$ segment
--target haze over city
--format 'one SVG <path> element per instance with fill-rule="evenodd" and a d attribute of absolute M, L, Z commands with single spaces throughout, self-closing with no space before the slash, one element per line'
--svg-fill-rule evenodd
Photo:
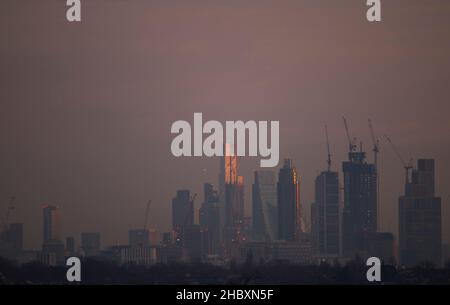
<path fill-rule="evenodd" d="M 42 1 L 38 7 L 26 1 L 3 0 L 0 6 L 0 65 L 1 92 L 0 133 L 1 140 L 0 203 L 3 212 L 11 196 L 16 196 L 16 207 L 11 216 L 11 222 L 24 222 L 25 247 L 38 249 L 42 242 L 42 203 L 60 206 L 63 236 L 78 236 L 83 231 L 101 231 L 103 246 L 126 242 L 129 228 L 140 228 L 148 198 L 153 200 L 148 226 L 162 232 L 171 229 L 171 200 L 179 188 L 200 194 L 195 206 L 200 207 L 203 182 L 218 184 L 219 158 L 174 158 L 170 150 L 171 139 L 170 126 L 176 120 L 192 121 L 193 112 L 202 112 L 206 120 L 280 120 L 280 167 L 284 157 L 292 158 L 300 176 L 300 200 L 307 221 L 314 196 L 314 177 L 327 166 L 324 124 L 328 124 L 332 157 L 332 170 L 342 172 L 342 161 L 347 159 L 347 140 L 341 117 L 347 118 L 352 136 L 361 140 L 370 160 L 372 145 L 367 120 L 371 119 L 380 141 L 380 230 L 397 233 L 398 198 L 403 192 L 404 168 L 382 136 L 387 133 L 405 159 L 432 158 L 436 159 L 436 195 L 442 197 L 442 231 L 444 244 L 450 242 L 449 182 L 450 178 L 450 125 L 448 121 L 450 90 L 448 84 L 450 77 L 450 2 L 437 0 L 431 2 L 404 0 L 383 2 L 383 23 L 371 24 L 365 20 L 364 1 L 188 1 L 84 1 L 83 22 L 77 25 L 67 23 L 61 13 L 65 5 L 62 1 Z M 239 158 L 239 173 L 244 176 L 246 215 L 251 216 L 251 187 L 254 170 L 259 169 L 259 158 Z"/>

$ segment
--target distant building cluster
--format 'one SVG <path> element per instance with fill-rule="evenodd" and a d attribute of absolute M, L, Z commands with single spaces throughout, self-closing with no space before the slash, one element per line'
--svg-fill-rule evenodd
<path fill-rule="evenodd" d="M 411 267 L 423 262 L 429 262 L 441 267 L 449 248 L 442 245 L 441 210 L 441 199 L 435 195 L 435 164 L 433 159 L 418 159 L 417 168 L 406 167 L 405 193 L 399 199 L 399 235 L 397 241 L 391 232 L 380 232 L 378 226 L 378 172 L 376 161 L 372 164 L 367 161 L 365 152 L 350 144 L 348 159 L 342 163 L 342 182 L 338 172 L 331 171 L 331 159 L 328 163 L 328 169 L 319 173 L 315 180 L 315 199 L 311 206 L 311 215 L 304 215 L 300 199 L 301 183 L 299 174 L 291 159 L 286 159 L 278 171 L 262 170 L 255 171 L 252 189 L 252 218 L 244 216 L 244 178 L 238 174 L 237 157 L 227 154 L 220 159 L 218 190 L 210 183 L 204 183 L 202 203 L 198 211 L 199 224 L 195 223 L 194 202 L 197 196 L 188 190 L 178 190 L 172 200 L 172 231 L 159 233 L 155 230 L 145 228 L 129 230 L 129 244 L 102 247 L 100 232 L 83 232 L 80 237 L 81 243 L 78 247 L 74 237 L 67 237 L 63 242 L 60 229 L 60 212 L 57 206 L 43 205 L 43 242 L 41 251 L 24 251 L 23 246 L 23 224 L 5 224 L 0 235 L 0 255 L 21 262 L 38 260 L 47 265 L 63 265 L 67 256 L 95 257 L 123 264 L 149 265 L 157 263 L 200 261 L 220 265 L 233 261 L 244 262 L 250 258 L 257 262 L 285 261 L 302 264 L 316 264 L 323 261 L 347 261 L 356 258 L 380 257 L 383 263 Z M 305 220 L 310 217 L 310 227 L 306 229 Z"/>

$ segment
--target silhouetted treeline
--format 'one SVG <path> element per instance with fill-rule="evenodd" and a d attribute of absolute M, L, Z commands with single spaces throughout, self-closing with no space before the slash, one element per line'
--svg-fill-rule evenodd
<path fill-rule="evenodd" d="M 266 263 L 259 262 L 255 263 L 250 256 L 244 264 L 239 265 L 233 262 L 227 267 L 223 267 L 200 263 L 184 263 L 158 264 L 146 267 L 131 264 L 127 265 L 119 265 L 114 262 L 96 259 L 82 259 L 81 284 L 238 284 L 317 284 L 330 285 L 339 284 L 362 285 L 369 284 L 366 279 L 367 268 L 362 260 L 354 260 L 343 266 L 337 263 L 305 266 L 291 264 L 283 261 Z M 20 266 L 4 259 L 0 258 L 0 284 L 66 284 L 66 266 L 52 267 L 45 266 L 38 262 L 27 263 Z M 382 266 L 381 276 L 383 284 L 450 284 L 450 263 L 447 263 L 445 268 L 438 269 L 428 263 L 423 263 L 412 269 L 398 269 L 393 266 Z"/>

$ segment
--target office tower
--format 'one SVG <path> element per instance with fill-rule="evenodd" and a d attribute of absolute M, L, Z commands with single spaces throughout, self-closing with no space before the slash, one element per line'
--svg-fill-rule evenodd
<path fill-rule="evenodd" d="M 220 227 L 223 232 L 227 226 L 230 226 L 230 220 L 231 220 L 229 208 L 231 204 L 230 201 L 234 196 L 234 186 L 237 182 L 238 178 L 237 173 L 237 156 L 231 150 L 229 143 L 225 143 L 224 148 L 224 156 L 220 158 L 219 179 L 219 205 Z"/>
<path fill-rule="evenodd" d="M 243 177 L 238 175 L 236 183 L 225 184 L 225 227 L 231 227 L 239 223 L 243 220 L 244 214 L 243 216 L 244 210 L 244 190 Z"/>
<path fill-rule="evenodd" d="M 64 263 L 64 243 L 60 239 L 60 215 L 58 207 L 51 205 L 43 205 L 43 243 L 41 257 L 41 262 L 47 265 L 55 266 L 60 265 Z"/>
<path fill-rule="evenodd" d="M 68 256 L 76 255 L 75 254 L 75 241 L 74 237 L 67 237 L 66 240 L 66 251 Z"/>
<path fill-rule="evenodd" d="M 340 245 L 339 196 L 339 181 L 337 172 L 325 171 L 315 178 L 315 201 L 311 206 L 311 225 L 312 243 L 314 251 L 318 254 L 324 256 L 338 256 L 340 253 Z"/>
<path fill-rule="evenodd" d="M 278 177 L 277 192 L 278 218 L 278 238 L 281 240 L 290 241 L 294 241 L 298 240 L 301 232 L 300 197 L 299 199 L 299 177 L 297 172 L 290 159 L 284 159 L 284 166 L 280 169 Z"/>
<path fill-rule="evenodd" d="M 434 159 L 418 159 L 417 168 L 412 171 L 410 180 L 407 174 L 407 180 L 405 184 L 405 195 L 399 198 L 399 230 L 400 264 L 407 266 L 413 266 L 419 263 L 427 261 L 433 263 L 437 266 L 441 265 L 442 246 L 441 235 L 441 197 L 435 197 L 434 166 Z"/>
<path fill-rule="evenodd" d="M 129 239 L 129 245 L 132 247 L 146 247 L 150 245 L 149 232 L 147 229 L 135 229 L 133 230 L 129 230 L 129 235 L 128 233 Z"/>
<path fill-rule="evenodd" d="M 235 191 L 235 197 L 232 204 L 232 215 L 233 223 L 236 224 L 242 224 L 244 220 L 245 215 L 244 214 L 244 180 L 243 176 L 238 176 L 237 178 L 237 182 L 235 185 L 236 190 Z"/>
<path fill-rule="evenodd" d="M 44 243 L 48 241 L 55 240 L 60 240 L 60 215 L 58 207 L 51 205 L 43 205 L 43 241 Z"/>
<path fill-rule="evenodd" d="M 349 152 L 349 161 L 343 162 L 344 185 L 344 204 L 343 215 L 342 238 L 342 251 L 344 256 L 352 258 L 364 250 L 365 240 L 367 233 L 377 232 L 377 176 L 376 169 L 374 164 L 368 164 L 365 159 L 365 152 L 361 151 L 358 152 L 353 150 Z"/>
<path fill-rule="evenodd" d="M 278 226 L 277 217 L 277 198 L 275 176 L 274 171 L 262 171 L 254 171 L 254 183 L 252 189 L 252 209 L 253 213 L 252 218 L 252 227 L 253 231 L 259 239 L 263 239 L 267 241 L 277 240 L 277 224 Z"/>
<path fill-rule="evenodd" d="M 176 232 L 180 233 L 183 227 L 193 225 L 194 221 L 194 209 L 193 202 L 191 199 L 189 190 L 178 190 L 176 197 L 172 201 L 172 214 L 173 228 Z"/>
<path fill-rule="evenodd" d="M 237 176 L 237 179 L 235 183 L 227 183 L 225 186 L 225 215 L 224 238 L 224 243 L 226 252 L 228 256 L 231 256 L 232 251 L 235 251 L 231 248 L 236 248 L 242 240 L 241 234 L 244 223 L 244 185 L 242 176 Z"/>
<path fill-rule="evenodd" d="M 217 191 L 215 191 L 212 185 L 208 183 L 204 183 L 204 199 L 201 207 L 199 211 L 199 219 L 201 230 L 204 232 L 206 240 L 205 249 L 206 254 L 219 254 L 220 246 L 220 236 L 221 232 L 220 227 L 219 196 Z"/>
<path fill-rule="evenodd" d="M 94 232 L 83 232 L 85 233 L 81 233 L 81 247 L 83 251 L 85 256 L 98 256 L 100 253 L 101 246 L 100 241 L 100 233 Z"/>
<path fill-rule="evenodd" d="M 224 188 L 225 184 L 235 184 L 237 181 L 237 156 L 231 150 L 230 146 L 227 142 L 224 146 L 224 157 L 221 159 L 219 175 L 219 196 L 224 192 Z"/>
<path fill-rule="evenodd" d="M 230 146 L 227 142 L 224 146 L 224 157 L 220 159 L 219 180 L 219 213 L 222 242 L 225 246 L 225 251 L 230 255 L 233 244 L 239 243 L 241 230 L 244 222 L 244 181 L 243 177 L 238 175 L 237 166 L 237 158 L 233 151 L 232 152 Z"/>

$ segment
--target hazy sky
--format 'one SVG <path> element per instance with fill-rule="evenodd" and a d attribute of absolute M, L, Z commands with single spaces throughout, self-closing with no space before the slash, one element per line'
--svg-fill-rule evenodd
<path fill-rule="evenodd" d="M 10 221 L 25 222 L 25 247 L 39 249 L 42 239 L 42 203 L 57 204 L 61 209 L 64 236 L 75 236 L 79 244 L 81 231 L 101 231 L 103 245 L 127 242 L 127 229 L 143 227 L 146 200 L 153 199 L 149 225 L 167 231 L 171 225 L 171 200 L 177 189 L 188 188 L 199 193 L 196 208 L 201 204 L 203 182 L 209 181 L 217 186 L 218 160 L 205 158 L 173 158 L 170 151 L 172 121 L 182 119 L 192 121 L 194 112 L 203 112 L 204 120 L 280 120 L 280 156 L 293 158 L 301 178 L 301 201 L 308 218 L 316 173 L 326 168 L 324 125 L 328 123 L 333 159 L 333 169 L 341 171 L 341 163 L 346 157 L 347 143 L 341 117 L 345 114 L 353 135 L 364 141 L 366 150 L 372 149 L 367 119 L 371 117 L 377 135 L 389 134 L 405 158 L 436 158 L 437 194 L 442 197 L 444 239 L 450 241 L 450 136 L 450 2 L 446 0 L 383 0 L 383 21 L 375 25 L 365 20 L 365 0 L 292 0 L 224 0 L 184 1 L 166 0 L 82 0 L 82 23 L 67 23 L 65 17 L 65 0 L 1 0 L 0 5 L 0 140 L 0 205 L 2 218 L 10 196 L 15 195 L 18 203 Z M 398 196 L 403 192 L 404 170 L 387 143 L 382 140 L 380 157 L 381 185 L 381 229 L 397 233 Z M 244 175 L 246 187 L 246 210 L 250 216 L 252 172 L 260 166 L 257 158 L 240 158 L 238 171 Z"/>

